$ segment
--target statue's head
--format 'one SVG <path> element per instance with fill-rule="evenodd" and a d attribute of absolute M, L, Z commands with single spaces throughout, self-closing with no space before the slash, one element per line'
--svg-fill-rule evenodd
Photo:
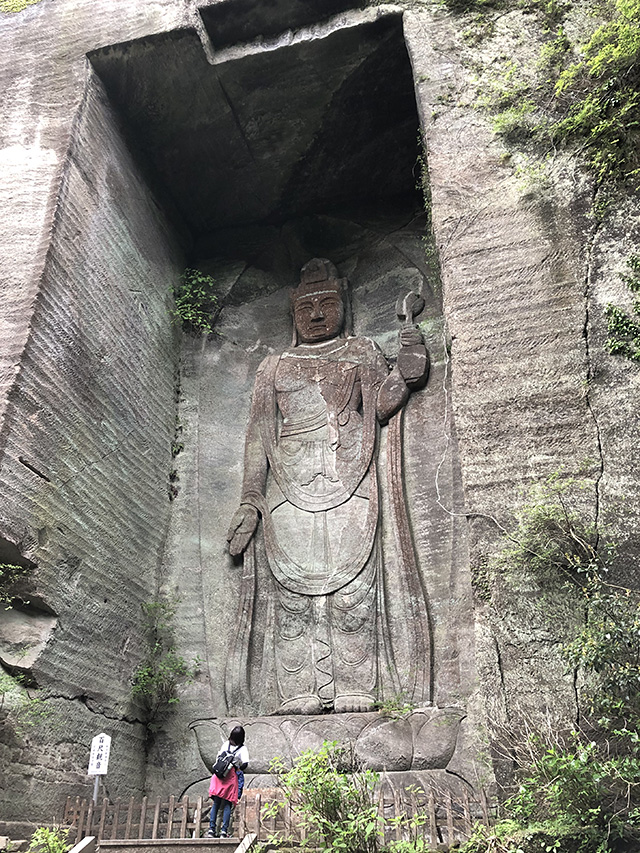
<path fill-rule="evenodd" d="M 291 299 L 297 343 L 315 343 L 331 339 L 340 335 L 345 326 L 345 295 L 346 279 L 340 279 L 336 268 L 328 259 L 316 258 L 310 261 L 302 268 L 300 284 L 291 292 Z"/>

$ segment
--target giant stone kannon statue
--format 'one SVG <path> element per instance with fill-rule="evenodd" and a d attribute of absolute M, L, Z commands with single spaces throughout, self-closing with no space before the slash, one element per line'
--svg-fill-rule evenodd
<path fill-rule="evenodd" d="M 397 363 L 391 371 L 379 347 L 369 338 L 351 336 L 347 283 L 328 259 L 313 259 L 302 268 L 300 284 L 290 294 L 295 329 L 292 346 L 279 355 L 269 355 L 258 368 L 246 440 L 242 496 L 228 533 L 230 554 L 244 558 L 239 630 L 227 666 L 224 688 L 231 713 L 312 714 L 369 711 L 376 701 L 400 694 L 419 705 L 430 700 L 431 648 L 427 607 L 411 543 L 401 475 L 401 411 L 411 392 L 425 384 L 429 367 L 428 354 L 410 313 L 401 332 Z M 390 421 L 386 453 L 389 516 L 384 550 L 378 459 L 382 426 Z M 403 618 L 390 620 L 389 595 Z"/>

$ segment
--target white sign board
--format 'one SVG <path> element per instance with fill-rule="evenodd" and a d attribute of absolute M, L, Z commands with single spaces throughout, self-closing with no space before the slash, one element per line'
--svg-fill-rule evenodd
<path fill-rule="evenodd" d="M 88 775 L 105 775 L 107 772 L 111 742 L 111 737 L 106 734 L 102 733 L 95 736 L 92 741 L 91 748 Z"/>

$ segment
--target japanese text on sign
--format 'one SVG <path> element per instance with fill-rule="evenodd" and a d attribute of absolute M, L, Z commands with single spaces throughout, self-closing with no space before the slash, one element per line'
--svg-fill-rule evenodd
<path fill-rule="evenodd" d="M 111 737 L 106 734 L 102 733 L 92 738 L 88 775 L 105 775 L 107 772 L 111 742 Z"/>

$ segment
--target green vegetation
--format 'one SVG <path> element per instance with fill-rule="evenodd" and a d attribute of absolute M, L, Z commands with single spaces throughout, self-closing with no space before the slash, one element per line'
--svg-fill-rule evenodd
<path fill-rule="evenodd" d="M 34 5 L 41 0 L 0 0 L 0 12 L 7 13 L 14 13 L 21 12 L 29 6 Z"/>
<path fill-rule="evenodd" d="M 529 77 L 511 60 L 506 60 L 496 74 L 491 93 L 479 101 L 493 111 L 495 130 L 510 144 L 531 141 L 548 150 L 570 146 L 582 152 L 593 171 L 598 187 L 611 183 L 639 188 L 640 182 L 640 0 L 603 0 L 598 9 L 601 25 L 594 18 L 591 36 L 582 44 L 571 43 L 563 24 L 569 3 L 556 1 L 522 2 L 505 0 L 494 4 L 462 3 L 467 10 L 489 5 L 495 8 L 537 11 L 542 20 L 544 41 L 540 51 L 534 77 Z M 460 5 L 451 0 L 450 8 L 456 10 Z"/>
<path fill-rule="evenodd" d="M 214 294 L 214 287 L 215 283 L 212 277 L 205 274 L 198 270 L 188 268 L 182 275 L 178 284 L 173 290 L 175 302 L 175 307 L 171 312 L 173 317 L 182 322 L 183 328 L 196 334 L 208 335 L 213 331 L 215 318 L 219 310 L 217 298 Z"/>
<path fill-rule="evenodd" d="M 26 679 L 20 675 L 13 676 L 0 669 L 0 725 L 8 724 L 17 735 L 24 735 L 31 729 L 51 716 L 51 710 L 43 699 L 30 693 L 25 684 Z"/>
<path fill-rule="evenodd" d="M 572 142 L 583 144 L 599 184 L 610 179 L 632 182 L 637 187 L 640 173 L 639 131 L 640 123 L 640 0 L 616 0 L 607 4 L 611 20 L 597 28 L 581 52 L 581 58 L 560 74 L 555 87 L 555 95 L 565 115 L 550 125 L 549 132 L 552 139 L 561 142 Z"/>
<path fill-rule="evenodd" d="M 608 322 L 608 337 L 606 346 L 609 353 L 616 355 L 621 355 L 633 361 L 640 363 L 640 295 L 633 303 L 632 312 L 636 319 L 619 307 L 609 303 L 605 310 Z M 631 292 L 635 294 L 640 294 L 640 255 L 632 255 L 627 264 L 631 273 L 621 276 Z"/>
<path fill-rule="evenodd" d="M 60 827 L 47 828 L 42 826 L 34 832 L 26 853 L 66 853 L 73 845 L 68 842 L 68 831 Z"/>
<path fill-rule="evenodd" d="M 463 847 L 464 853 L 531 853 L 542 850 L 563 853 L 608 853 L 640 849 L 640 621 L 640 591 L 617 586 L 609 580 L 617 559 L 616 547 L 606 542 L 595 526 L 580 510 L 580 490 L 589 484 L 556 476 L 534 489 L 530 501 L 517 513 L 516 526 L 490 570 L 525 574 L 535 579 L 541 591 L 541 607 L 546 607 L 547 590 L 560 587 L 583 609 L 584 620 L 562 650 L 568 666 L 581 674 L 584 685 L 579 692 L 581 724 L 570 731 L 536 731 L 508 737 L 504 747 L 516 763 L 514 794 L 502 805 L 503 818 L 494 828 L 478 827 L 472 839 Z"/>
<path fill-rule="evenodd" d="M 400 719 L 406 717 L 414 711 L 416 706 L 408 700 L 405 693 L 401 693 L 382 701 L 376 702 L 373 707 L 379 712 L 381 716 L 387 717 L 391 719 Z"/>
<path fill-rule="evenodd" d="M 199 666 L 198 657 L 189 663 L 175 650 L 174 619 L 178 601 L 174 600 L 150 602 L 142 605 L 144 615 L 143 628 L 145 655 L 143 660 L 135 671 L 132 682 L 132 695 L 142 700 L 146 710 L 149 729 L 154 730 L 170 706 L 179 701 L 179 685 L 193 681 Z"/>
<path fill-rule="evenodd" d="M 12 589 L 18 580 L 22 578 L 31 570 L 27 567 L 12 564 L 0 563 L 0 606 L 4 606 L 4 609 L 9 609 L 13 598 Z"/>
<path fill-rule="evenodd" d="M 292 768 L 287 771 L 281 759 L 275 758 L 270 767 L 270 772 L 275 775 L 286 799 L 297 813 L 306 833 L 305 847 L 320 847 L 333 853 L 379 853 L 381 841 L 376 794 L 379 775 L 369 770 L 356 773 L 352 754 L 335 742 L 325 742 L 318 751 L 306 750 L 296 760 Z M 279 808 L 278 802 L 265 805 L 263 812 L 266 816 L 275 816 Z"/>
<path fill-rule="evenodd" d="M 415 815 L 399 814 L 392 818 L 385 818 L 379 810 L 380 775 L 370 770 L 363 771 L 350 749 L 333 742 L 325 742 L 318 751 L 307 750 L 296 759 L 292 768 L 287 770 L 280 759 L 275 759 L 270 767 L 286 800 L 297 814 L 300 826 L 304 829 L 305 838 L 301 843 L 302 847 L 327 850 L 337 853 L 378 853 L 383 849 L 388 853 L 426 853 L 433 848 L 424 840 L 424 829 L 428 823 L 426 807 Z M 262 815 L 267 818 L 276 818 L 282 803 L 273 802 L 264 805 Z M 395 840 L 384 846 L 385 827 L 391 829 L 394 835 L 399 827 L 404 840 Z M 286 838 L 280 838 L 277 832 L 270 840 L 277 844 L 298 843 Z M 409 787 L 409 792 L 425 799 L 424 789 Z"/>

